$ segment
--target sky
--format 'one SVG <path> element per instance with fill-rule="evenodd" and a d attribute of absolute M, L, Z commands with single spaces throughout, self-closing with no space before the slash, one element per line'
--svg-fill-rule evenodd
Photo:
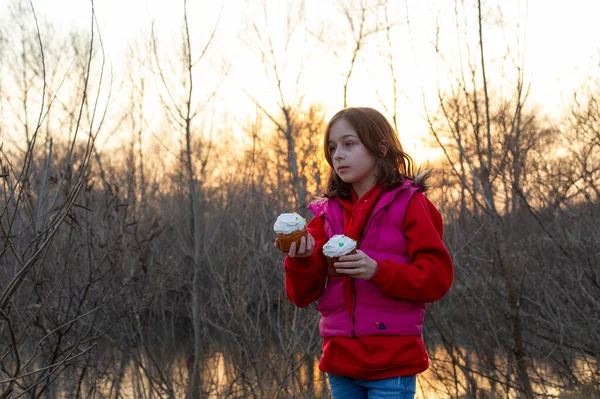
<path fill-rule="evenodd" d="M 346 21 L 338 14 L 339 2 L 335 0 L 242 0 L 200 1 L 188 0 L 193 39 L 206 38 L 220 15 L 213 58 L 204 65 L 208 91 L 211 81 L 219 81 L 219 66 L 230 65 L 230 71 L 219 92 L 216 103 L 222 112 L 238 120 L 257 112 L 247 92 L 269 111 L 277 106 L 276 87 L 266 73 L 248 28 L 254 21 L 262 32 L 271 32 L 279 59 L 285 61 L 284 88 L 287 99 L 303 97 L 305 104 L 316 102 L 324 104 L 330 116 L 342 107 L 342 71 L 348 66 L 349 33 L 342 30 Z M 597 17 L 600 13 L 600 0 L 529 0 L 486 1 L 486 29 L 484 33 L 491 85 L 502 80 L 497 77 L 502 73 L 515 73 L 511 63 L 503 59 L 508 49 L 515 55 L 524 54 L 525 77 L 531 85 L 530 104 L 542 106 L 546 112 L 556 113 L 588 75 L 597 76 L 600 71 L 600 31 L 597 27 Z M 391 2 L 398 6 L 398 23 L 394 38 L 394 57 L 399 75 L 398 87 L 402 94 L 399 102 L 400 136 L 406 147 L 420 153 L 427 152 L 420 141 L 427 133 L 427 125 L 424 120 L 424 109 L 434 109 L 436 105 L 436 90 L 448 84 L 446 65 L 457 65 L 461 56 L 465 57 L 467 40 L 474 50 L 477 38 L 471 34 L 466 40 L 458 33 L 453 15 L 455 2 L 447 0 L 408 0 Z M 159 31 L 165 57 L 170 57 L 177 50 L 183 3 L 179 1 L 145 0 L 96 0 L 94 4 L 106 51 L 118 71 L 131 43 L 141 43 L 149 37 L 152 20 Z M 391 86 L 386 65 L 377 57 L 382 46 L 371 41 L 366 43 L 349 86 L 349 105 L 373 106 L 383 111 L 378 95 L 390 100 Z M 90 27 L 90 2 L 83 0 L 32 0 L 39 17 L 57 24 L 66 30 Z M 283 33 L 289 8 L 295 16 L 304 10 L 306 24 L 297 29 L 287 52 L 283 53 Z M 337 58 L 323 46 L 315 45 L 315 35 L 322 26 L 330 27 L 324 40 L 341 54 Z M 445 63 L 436 55 L 432 45 L 437 33 Z M 301 80 L 296 84 L 297 71 L 302 71 Z M 469 7 L 465 12 L 472 15 L 475 10 Z"/>

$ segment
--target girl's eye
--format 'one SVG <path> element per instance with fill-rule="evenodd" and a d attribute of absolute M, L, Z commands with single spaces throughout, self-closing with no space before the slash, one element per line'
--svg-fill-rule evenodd
<path fill-rule="evenodd" d="M 356 143 L 352 142 L 347 142 L 345 143 L 346 147 L 351 147 Z"/>
<path fill-rule="evenodd" d="M 335 146 L 329 146 L 328 149 L 328 151 L 330 155 L 334 153 L 336 148 Z"/>

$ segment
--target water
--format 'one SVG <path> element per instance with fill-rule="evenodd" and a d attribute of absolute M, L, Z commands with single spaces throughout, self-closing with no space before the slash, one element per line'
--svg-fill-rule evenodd
<path fill-rule="evenodd" d="M 308 358 L 302 354 L 297 354 L 292 358 L 272 355 L 267 357 L 265 364 L 256 364 L 242 369 L 227 361 L 226 354 L 216 352 L 204 365 L 204 386 L 209 398 L 234 398 L 257 397 L 329 398 L 327 379 L 318 369 L 318 357 Z M 118 365 L 112 368 L 113 373 L 91 373 L 81 386 L 73 386 L 74 375 L 66 373 L 58 379 L 62 387 L 54 392 L 63 392 L 52 397 L 71 398 L 77 394 L 77 388 L 81 388 L 80 397 L 114 398 L 118 384 L 122 398 L 184 398 L 188 375 L 186 361 L 181 358 L 175 360 L 161 371 L 155 367 L 156 362 L 147 357 L 142 361 L 130 361 L 125 365 L 123 375 L 120 381 L 115 376 Z M 480 375 L 472 374 L 472 378 L 467 384 L 467 378 L 459 371 L 456 379 L 450 356 L 440 347 L 433 352 L 431 368 L 418 376 L 416 399 L 440 399 L 454 397 L 467 397 L 467 387 L 477 387 L 476 397 L 517 398 L 518 394 L 514 389 L 506 391 L 500 384 L 490 385 L 489 380 Z M 559 388 L 560 382 L 541 364 L 537 364 L 534 375 L 544 375 L 545 387 L 534 383 L 534 389 L 544 397 L 575 398 L 597 398 L 598 390 L 592 387 L 590 394 L 571 396 Z M 581 359 L 577 365 L 579 381 L 591 381 L 598 372 L 598 361 L 591 359 Z M 506 369 L 506 360 L 498 357 L 496 366 L 498 370 Z M 476 362 L 470 365 L 476 369 Z"/>

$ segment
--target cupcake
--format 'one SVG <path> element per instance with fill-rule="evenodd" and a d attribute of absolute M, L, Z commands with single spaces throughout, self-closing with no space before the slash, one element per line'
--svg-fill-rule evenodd
<path fill-rule="evenodd" d="M 337 276 L 341 275 L 335 271 L 334 262 L 338 261 L 339 257 L 350 254 L 356 254 L 356 241 L 344 235 L 335 235 L 330 238 L 328 242 L 323 246 L 322 251 L 325 256 L 330 269 L 332 273 Z"/>
<path fill-rule="evenodd" d="M 286 253 L 289 252 L 290 247 L 293 242 L 296 242 L 296 250 L 300 246 L 301 238 L 307 234 L 306 225 L 306 219 L 295 213 L 282 213 L 277 219 L 274 225 L 274 229 L 277 235 L 280 250 Z"/>

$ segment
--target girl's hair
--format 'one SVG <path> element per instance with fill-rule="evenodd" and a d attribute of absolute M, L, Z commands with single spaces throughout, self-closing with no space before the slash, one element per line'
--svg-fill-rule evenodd
<path fill-rule="evenodd" d="M 336 196 L 346 199 L 351 199 L 351 184 L 343 182 L 334 170 L 328 142 L 331 128 L 333 124 L 342 119 L 349 123 L 358 135 L 360 140 L 370 153 L 376 157 L 377 170 L 376 175 L 378 184 L 382 185 L 385 191 L 395 188 L 403 184 L 405 178 L 414 179 L 415 174 L 411 157 L 403 151 L 401 144 L 395 131 L 384 115 L 375 109 L 364 107 L 345 108 L 338 112 L 328 123 L 324 140 L 324 150 L 326 159 L 331 168 L 325 194 L 329 198 Z M 387 151 L 382 151 L 382 144 Z"/>

